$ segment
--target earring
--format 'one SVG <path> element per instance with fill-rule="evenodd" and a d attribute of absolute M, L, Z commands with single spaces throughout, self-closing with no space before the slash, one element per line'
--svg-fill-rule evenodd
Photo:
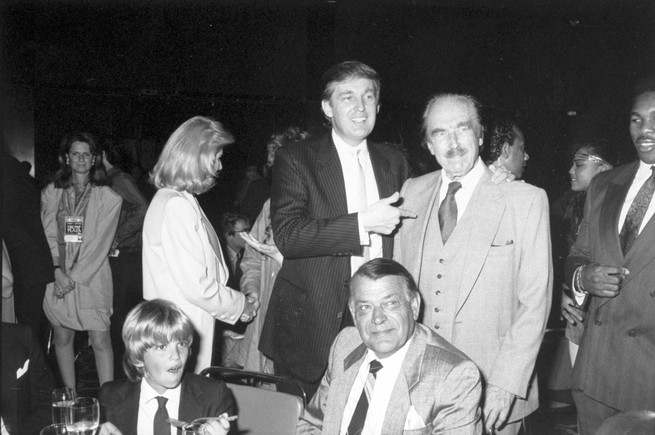
<path fill-rule="evenodd" d="M 68 155 L 66 155 L 65 160 L 65 164 L 68 165 L 70 164 L 70 161 Z"/>
<path fill-rule="evenodd" d="M 91 161 L 92 165 L 92 167 L 95 163 L 95 157 L 93 157 Z"/>

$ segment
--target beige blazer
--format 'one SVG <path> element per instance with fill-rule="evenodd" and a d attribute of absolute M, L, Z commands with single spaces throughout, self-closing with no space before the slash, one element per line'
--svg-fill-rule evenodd
<path fill-rule="evenodd" d="M 119 219 L 122 201 L 121 197 L 107 186 L 92 187 L 85 216 L 84 229 L 84 241 L 81 245 L 78 257 L 69 275 L 76 284 L 81 308 L 99 308 L 111 310 L 113 303 L 113 282 L 108 257 Z M 57 188 L 51 182 L 41 193 L 41 218 L 54 263 L 59 264 L 59 248 L 58 241 L 57 212 L 64 189 Z M 54 287 L 54 283 L 48 283 L 49 293 Z"/>
<path fill-rule="evenodd" d="M 212 348 L 214 332 L 214 318 L 230 324 L 236 323 L 244 309 L 245 299 L 243 294 L 226 286 L 228 270 L 220 249 L 216 253 L 208 237 L 215 237 L 215 233 L 210 235 L 207 231 L 213 231 L 194 196 L 186 192 L 182 192 L 167 188 L 158 190 L 151 203 L 145 218 L 143 232 L 143 291 L 145 300 L 159 298 L 169 300 L 177 304 L 191 319 L 201 340 L 197 360 L 196 373 L 211 365 Z"/>
<path fill-rule="evenodd" d="M 417 324 L 411 343 L 396 381 L 384 419 L 383 434 L 430 434 L 469 435 L 481 433 L 481 425 L 479 403 L 481 392 L 480 375 L 474 364 L 461 352 L 425 326 Z M 331 348 L 328 369 L 321 382 L 319 389 L 305 410 L 297 428 L 297 434 L 339 434 L 344 410 L 352 387 L 365 356 L 366 349 L 356 328 L 350 327 L 343 330 L 336 338 Z M 408 414 L 414 415 L 414 426 L 418 415 L 425 425 L 421 428 L 405 429 L 409 423 Z"/>
<path fill-rule="evenodd" d="M 403 208 L 417 212 L 418 218 L 404 221 L 395 239 L 394 258 L 406 267 L 417 281 L 424 302 L 423 323 L 433 329 L 469 356 L 480 368 L 485 382 L 495 385 L 518 396 L 509 420 L 514 422 L 538 408 L 538 393 L 534 368 L 551 304 L 552 272 L 548 204 L 545 192 L 527 183 L 514 182 L 495 185 L 490 179 L 490 172 L 486 170 L 474 191 L 468 205 L 446 245 L 442 244 L 438 219 L 438 195 L 441 182 L 441 170 L 406 182 L 401 192 L 404 199 Z"/>

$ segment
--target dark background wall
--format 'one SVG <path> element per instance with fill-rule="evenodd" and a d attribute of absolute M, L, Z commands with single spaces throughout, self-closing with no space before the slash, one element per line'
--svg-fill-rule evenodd
<path fill-rule="evenodd" d="M 183 120 L 200 113 L 223 121 L 239 142 L 226 155 L 226 180 L 250 161 L 261 161 L 267 136 L 294 121 L 317 133 L 323 129 L 318 84 L 321 72 L 336 61 L 356 58 L 374 67 L 383 76 L 382 107 L 373 138 L 403 144 L 415 163 L 433 161 L 420 146 L 419 128 L 422 108 L 432 92 L 455 91 L 474 94 L 488 109 L 506 111 L 518 118 L 526 133 L 530 161 L 525 178 L 555 195 L 567 188 L 566 171 L 570 165 L 569 146 L 574 138 L 602 135 L 630 156 L 631 147 L 626 122 L 634 79 L 655 69 L 655 14 L 650 0 L 512 0 L 318 1 L 265 2 L 225 1 L 110 1 L 6 1 L 2 9 L 3 84 L 28 90 L 33 102 L 36 178 L 54 168 L 57 143 L 66 130 L 87 129 L 99 135 L 133 139 L 140 162 L 149 168 L 166 138 Z"/>

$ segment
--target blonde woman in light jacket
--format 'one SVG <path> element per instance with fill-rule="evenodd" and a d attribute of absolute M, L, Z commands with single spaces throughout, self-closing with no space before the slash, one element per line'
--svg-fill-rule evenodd
<path fill-rule="evenodd" d="M 195 196 L 209 190 L 215 183 L 215 177 L 222 167 L 220 159 L 225 145 L 234 142 L 231 134 L 225 130 L 218 121 L 198 116 L 188 120 L 178 127 L 168 140 L 152 173 L 152 182 L 158 189 L 148 209 L 145 219 L 143 233 L 143 284 L 144 298 L 148 300 L 159 298 L 173 301 L 189 316 L 199 336 L 195 369 L 196 373 L 211 365 L 215 318 L 231 325 L 240 320 L 245 322 L 253 320 L 260 303 L 253 296 L 245 297 L 242 293 L 226 286 L 229 272 L 222 254 L 216 233 L 200 207 Z"/>

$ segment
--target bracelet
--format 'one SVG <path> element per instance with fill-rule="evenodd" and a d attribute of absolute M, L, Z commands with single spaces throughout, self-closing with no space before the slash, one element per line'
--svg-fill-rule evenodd
<path fill-rule="evenodd" d="M 587 265 L 585 265 L 578 267 L 575 272 L 575 291 L 586 295 L 588 293 L 585 289 L 582 283 L 582 277 L 581 279 L 582 272 L 586 266 Z"/>

